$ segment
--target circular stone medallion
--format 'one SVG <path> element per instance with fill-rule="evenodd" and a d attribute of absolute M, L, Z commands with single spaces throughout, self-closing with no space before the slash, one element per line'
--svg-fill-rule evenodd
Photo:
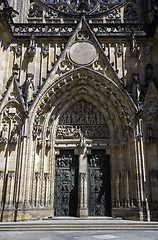
<path fill-rule="evenodd" d="M 70 56 L 71 60 L 77 64 L 81 65 L 85 65 L 90 63 L 95 59 L 96 55 L 96 50 L 94 46 L 90 43 L 86 42 L 78 42 L 74 44 L 73 44 L 70 49 Z"/>

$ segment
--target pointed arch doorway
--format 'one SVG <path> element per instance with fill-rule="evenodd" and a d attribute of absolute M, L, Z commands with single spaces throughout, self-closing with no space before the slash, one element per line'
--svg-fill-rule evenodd
<path fill-rule="evenodd" d="M 59 122 L 57 126 L 56 137 L 56 144 L 58 147 L 59 153 L 56 157 L 55 176 L 55 183 L 54 212 L 56 216 L 72 216 L 87 217 L 88 215 L 93 216 L 108 216 L 111 214 L 110 175 L 110 157 L 106 155 L 106 151 L 105 150 L 108 144 L 109 138 L 109 131 L 103 114 L 91 103 L 83 99 L 69 107 L 69 109 L 63 113 L 59 119 Z"/>

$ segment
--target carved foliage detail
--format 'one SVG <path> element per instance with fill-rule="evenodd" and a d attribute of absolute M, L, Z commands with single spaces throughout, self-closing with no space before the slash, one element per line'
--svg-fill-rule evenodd
<path fill-rule="evenodd" d="M 39 6 L 34 3 L 30 6 L 28 17 L 29 16 L 31 18 L 41 18 L 43 14 L 43 12 L 40 6 Z"/>

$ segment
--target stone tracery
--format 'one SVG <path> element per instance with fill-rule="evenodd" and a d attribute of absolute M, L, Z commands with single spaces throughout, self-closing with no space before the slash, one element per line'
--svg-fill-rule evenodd
<path fill-rule="evenodd" d="M 125 2 L 124 0 L 91 0 L 87 1 L 79 0 L 78 1 L 74 0 L 63 1 L 53 0 L 44 0 L 40 2 L 43 2 L 49 5 L 49 6 L 53 6 L 53 8 L 55 8 L 61 11 L 69 13 L 73 13 L 77 14 L 81 12 L 92 14 L 101 12 L 105 12 L 109 10 L 115 6 Z"/>

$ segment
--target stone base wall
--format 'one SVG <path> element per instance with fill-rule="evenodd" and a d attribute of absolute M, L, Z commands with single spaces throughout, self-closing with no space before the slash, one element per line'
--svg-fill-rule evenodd
<path fill-rule="evenodd" d="M 112 217 L 119 217 L 123 219 L 130 220 L 140 220 L 139 208 L 113 208 L 112 211 Z"/>

